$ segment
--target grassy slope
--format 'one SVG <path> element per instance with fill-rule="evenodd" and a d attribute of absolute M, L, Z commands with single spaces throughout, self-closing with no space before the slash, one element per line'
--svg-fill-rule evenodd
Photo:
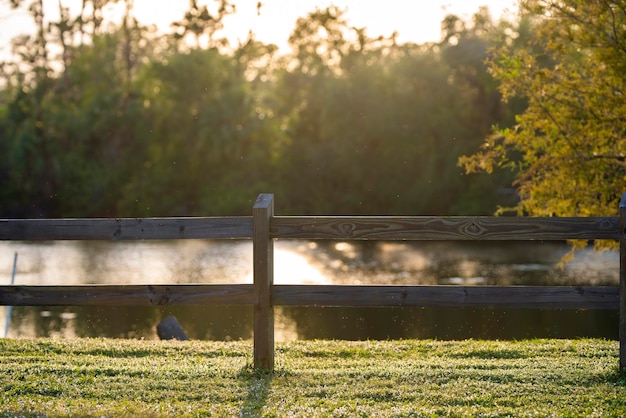
<path fill-rule="evenodd" d="M 594 340 L 540 340 L 515 342 L 481 341 L 444 342 L 411 340 L 378 342 L 314 341 L 277 344 L 275 374 L 257 373 L 250 367 L 252 350 L 251 342 L 173 342 L 88 339 L 66 340 L 35 340 L 0 340 L 0 414 L 77 415 L 116 416 L 120 415 L 309 416 L 381 416 L 466 415 L 523 416 L 537 415 L 610 416 L 626 415 L 626 375 L 617 372 L 618 342 Z"/>

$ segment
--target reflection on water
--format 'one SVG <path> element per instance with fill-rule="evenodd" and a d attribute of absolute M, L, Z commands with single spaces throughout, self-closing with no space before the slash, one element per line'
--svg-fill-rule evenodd
<path fill-rule="evenodd" d="M 103 284 L 228 283 L 242 282 L 242 278 L 251 277 L 252 249 L 250 242 L 230 241 L 226 242 L 194 240 L 181 240 L 176 242 L 152 241 L 131 242 L 61 241 L 50 243 L 42 243 L 0 242 L 0 277 L 4 277 L 11 272 L 14 251 L 20 254 L 16 279 L 22 284 Z"/>
<path fill-rule="evenodd" d="M 563 243 L 545 242 L 438 242 L 402 242 L 330 243 L 315 256 L 315 262 L 322 262 L 325 274 L 331 276 L 334 283 L 391 284 L 522 285 L 617 285 L 619 269 L 618 253 L 613 252 L 598 253 L 590 249 L 578 252 L 575 259 L 561 268 L 557 267 L 560 261 L 571 249 Z"/>
<path fill-rule="evenodd" d="M 275 252 L 275 283 L 280 284 L 418 284 L 469 285 L 619 285 L 619 261 L 617 252 L 580 251 L 572 262 L 559 269 L 558 262 L 570 249 L 563 243 L 518 242 L 393 242 L 277 241 Z M 0 283 L 10 283 L 14 252 L 19 254 L 15 284 L 124 284 L 207 283 L 252 283 L 252 244 L 248 241 L 185 240 L 174 242 L 78 242 L 70 241 L 45 243 L 0 242 Z M 458 339 L 462 338 L 593 337 L 617 338 L 618 313 L 610 311 L 570 311 L 437 308 L 325 308 L 277 307 L 276 340 L 327 338 L 357 339 L 418 338 Z M 175 315 L 191 338 L 220 340 L 252 338 L 252 308 L 247 306 L 174 306 L 170 307 L 17 307 L 13 309 L 9 337 L 119 337 L 156 339 L 155 325 L 166 315 Z M 0 308 L 0 323 L 5 324 L 5 308 Z"/>

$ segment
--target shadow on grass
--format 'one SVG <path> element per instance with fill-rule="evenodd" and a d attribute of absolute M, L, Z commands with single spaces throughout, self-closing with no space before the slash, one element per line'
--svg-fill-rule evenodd
<path fill-rule="evenodd" d="M 239 377 L 242 382 L 242 386 L 246 388 L 247 392 L 239 416 L 262 416 L 262 410 L 266 403 L 271 385 L 274 375 L 271 371 L 255 369 L 252 365 L 246 365 L 239 374 Z"/>
<path fill-rule="evenodd" d="M 526 358 L 529 356 L 520 350 L 498 349 L 485 349 L 483 350 L 475 350 L 468 352 L 447 354 L 447 356 L 454 358 L 465 358 L 488 359 L 521 359 Z"/>
<path fill-rule="evenodd" d="M 616 386 L 626 387 L 626 368 L 622 370 L 620 370 L 616 369 L 615 371 L 607 375 L 607 381 L 612 383 Z"/>

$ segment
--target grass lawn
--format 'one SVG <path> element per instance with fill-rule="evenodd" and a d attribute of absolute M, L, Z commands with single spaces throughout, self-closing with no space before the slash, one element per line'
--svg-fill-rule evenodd
<path fill-rule="evenodd" d="M 618 342 L 605 340 L 457 341 L 408 340 L 398 341 L 302 341 L 276 344 L 276 370 L 273 374 L 256 371 L 252 368 L 252 345 L 251 341 L 223 342 L 193 341 L 189 342 L 89 339 L 62 340 L 50 339 L 22 340 L 0 339 L 0 416 L 147 416 L 335 416 L 356 417 L 467 416 L 626 416 L 626 374 L 618 372 Z"/>

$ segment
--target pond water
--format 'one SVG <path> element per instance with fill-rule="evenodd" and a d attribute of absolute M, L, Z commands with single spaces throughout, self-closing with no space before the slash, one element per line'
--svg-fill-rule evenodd
<path fill-rule="evenodd" d="M 619 285 L 619 255 L 615 252 L 598 252 L 588 249 L 577 252 L 573 261 L 559 267 L 559 262 L 570 249 L 565 243 L 545 242 L 376 242 L 294 241 L 284 240 L 275 243 L 275 284 L 398 284 L 487 285 Z M 252 244 L 248 241 L 183 240 L 174 242 L 147 241 L 135 242 L 85 242 L 67 241 L 36 243 L 0 242 L 0 284 L 10 284 L 14 253 L 18 254 L 15 284 L 117 284 L 252 283 Z M 442 339 L 484 338 L 511 339 L 549 337 L 587 337 L 618 338 L 618 313 L 612 311 L 440 308 L 338 308 L 276 307 L 276 340 L 327 338 L 358 339 L 437 338 Z M 13 307 L 10 318 L 9 337 L 97 337 L 157 339 L 155 325 L 166 315 L 175 315 L 190 338 L 223 340 L 252 338 L 252 308 L 245 306 L 173 306 L 169 307 Z M 4 335 L 7 308 L 0 307 L 0 337 Z"/>

